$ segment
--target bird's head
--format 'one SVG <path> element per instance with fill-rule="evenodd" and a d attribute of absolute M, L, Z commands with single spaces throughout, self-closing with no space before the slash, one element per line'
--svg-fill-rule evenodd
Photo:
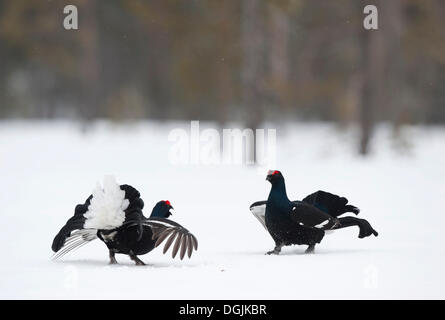
<path fill-rule="evenodd" d="M 153 209 L 151 214 L 150 217 L 168 218 L 168 217 L 173 214 L 169 211 L 173 208 L 169 200 L 162 200 L 158 202 Z"/>
<path fill-rule="evenodd" d="M 284 178 L 281 172 L 276 170 L 269 170 L 267 174 L 266 180 L 270 182 L 272 185 L 279 181 L 283 181 L 284 179 Z"/>

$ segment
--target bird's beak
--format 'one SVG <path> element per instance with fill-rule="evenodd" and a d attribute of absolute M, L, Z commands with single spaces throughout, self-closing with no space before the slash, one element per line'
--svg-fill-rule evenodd
<path fill-rule="evenodd" d="M 169 209 L 174 210 L 173 205 L 172 207 L 170 204 Z"/>
<path fill-rule="evenodd" d="M 266 180 L 270 182 L 272 178 L 274 171 L 272 170 L 268 170 Z"/>

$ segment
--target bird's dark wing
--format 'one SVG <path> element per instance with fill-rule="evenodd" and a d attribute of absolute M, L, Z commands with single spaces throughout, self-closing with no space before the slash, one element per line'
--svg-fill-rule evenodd
<path fill-rule="evenodd" d="M 361 211 L 356 207 L 348 204 L 348 199 L 323 191 L 318 191 L 306 197 L 301 201 L 310 204 L 333 217 L 337 217 L 347 212 L 352 212 L 357 214 Z"/>
<path fill-rule="evenodd" d="M 63 256 L 69 252 L 79 248 L 84 245 L 96 239 L 97 239 L 97 229 L 83 229 L 81 230 L 77 230 L 71 233 L 69 236 L 65 238 L 63 244 L 54 254 L 52 258 L 55 260 Z"/>
<path fill-rule="evenodd" d="M 141 222 L 143 226 L 147 226 L 151 228 L 153 235 L 151 239 L 156 240 L 155 247 L 159 246 L 162 242 L 166 241 L 162 252 L 165 254 L 173 243 L 172 256 L 174 259 L 179 251 L 180 260 L 182 260 L 187 252 L 189 259 L 193 251 L 198 249 L 198 242 L 195 236 L 182 226 L 174 221 L 164 218 L 152 218 L 145 219 Z M 125 223 L 129 226 L 135 225 L 135 223 Z"/>
<path fill-rule="evenodd" d="M 339 222 L 340 223 L 333 228 L 331 229 L 340 229 L 349 227 L 354 226 L 358 226 L 359 228 L 359 238 L 363 238 L 367 237 L 371 235 L 378 236 L 378 232 L 374 229 L 368 221 L 364 219 L 360 219 L 356 217 L 348 216 L 346 217 L 338 218 Z"/>
<path fill-rule="evenodd" d="M 313 206 L 304 202 L 294 201 L 292 203 L 290 215 L 293 221 L 297 222 L 300 225 L 307 227 L 314 227 L 319 229 L 328 230 L 335 226 L 337 223 L 337 219 L 324 212 Z"/>
<path fill-rule="evenodd" d="M 265 221 L 265 213 L 267 202 L 268 201 L 257 201 L 250 206 L 250 210 L 252 213 L 258 220 L 263 226 L 267 231 L 267 229 Z"/>
<path fill-rule="evenodd" d="M 86 219 L 84 215 L 88 210 L 88 207 L 92 198 L 92 195 L 84 202 L 86 203 L 77 205 L 75 209 L 74 216 L 69 219 L 66 223 L 61 229 L 55 237 L 52 244 L 52 250 L 55 252 L 59 251 L 63 247 L 66 240 L 70 235 L 72 231 L 77 230 L 83 229 L 84 224 Z"/>

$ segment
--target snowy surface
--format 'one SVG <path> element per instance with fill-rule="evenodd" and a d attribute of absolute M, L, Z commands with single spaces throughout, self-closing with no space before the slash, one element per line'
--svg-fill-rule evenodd
<path fill-rule="evenodd" d="M 281 127 L 277 134 L 278 146 L 277 167 L 286 177 L 288 194 L 293 199 L 300 199 L 312 192 L 321 189 L 348 197 L 351 203 L 361 208 L 360 216 L 369 220 L 380 234 L 378 238 L 357 239 L 358 230 L 354 228 L 345 229 L 326 236 L 313 255 L 303 255 L 305 247 L 286 247 L 281 256 L 264 256 L 265 252 L 273 248 L 273 241 L 249 210 L 249 205 L 254 201 L 266 199 L 270 186 L 265 180 L 265 172 L 241 166 L 171 165 L 168 158 L 171 143 L 166 139 L 171 128 L 188 125 L 178 123 L 96 124 L 92 130 L 84 131 L 78 124 L 65 122 L 0 122 L 0 200 L 1 230 L 0 299 L 84 298 L 163 299 L 231 299 L 384 298 L 445 298 L 445 253 L 443 228 L 445 224 L 445 128 L 407 127 L 401 134 L 408 143 L 403 149 L 399 140 L 394 140 L 391 129 L 380 127 L 374 141 L 372 158 L 362 159 L 353 153 L 356 135 L 354 129 L 340 130 L 331 125 L 315 124 Z M 163 255 L 159 249 L 140 257 L 149 265 L 137 268 L 127 256 L 117 255 L 118 265 L 109 267 L 106 247 L 99 239 L 55 262 L 50 260 L 52 239 L 73 212 L 76 204 L 84 201 L 105 174 L 114 174 L 119 182 L 133 185 L 140 191 L 146 204 L 146 216 L 157 201 L 169 199 L 175 209 L 172 218 L 189 229 L 199 238 L 199 249 L 190 260 L 171 259 L 170 254 Z"/>

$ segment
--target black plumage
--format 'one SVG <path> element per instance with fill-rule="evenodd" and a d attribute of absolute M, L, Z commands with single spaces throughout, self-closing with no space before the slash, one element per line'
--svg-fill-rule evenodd
<path fill-rule="evenodd" d="M 260 201 L 256 202 L 250 206 L 251 211 L 259 220 L 270 234 L 275 242 L 275 248 L 267 254 L 278 254 L 281 250 L 282 246 L 293 245 L 308 245 L 306 252 L 313 252 L 316 244 L 321 242 L 325 234 L 325 230 L 334 230 L 352 226 L 359 226 L 359 238 L 363 238 L 371 235 L 377 236 L 378 234 L 365 219 L 360 219 L 352 216 L 339 218 L 339 216 L 347 212 L 352 212 L 357 214 L 361 211 L 356 207 L 348 204 L 348 199 L 323 191 L 318 191 L 308 196 L 301 201 L 290 201 L 287 196 L 284 178 L 280 171 L 269 171 L 266 179 L 272 184 L 271 190 L 267 201 Z"/>
<path fill-rule="evenodd" d="M 110 189 L 98 194 L 96 200 L 93 192 L 83 204 L 77 205 L 74 214 L 61 229 L 54 239 L 51 249 L 55 252 L 54 258 L 59 258 L 69 252 L 89 242 L 98 238 L 105 243 L 109 250 L 110 264 L 116 263 L 115 253 L 126 254 L 138 265 L 145 264 L 136 256 L 145 254 L 151 251 L 165 241 L 164 253 L 173 245 L 172 254 L 173 258 L 179 253 L 181 261 L 186 254 L 191 257 L 193 250 L 197 250 L 198 244 L 196 237 L 179 224 L 167 218 L 172 214 L 169 210 L 173 209 L 169 201 L 159 201 L 153 209 L 150 217 L 146 218 L 143 214 L 144 203 L 136 189 L 128 185 L 114 186 L 112 181 Z M 111 204 L 107 204 L 102 198 L 107 198 Z M 119 192 L 121 189 L 124 193 Z"/>

